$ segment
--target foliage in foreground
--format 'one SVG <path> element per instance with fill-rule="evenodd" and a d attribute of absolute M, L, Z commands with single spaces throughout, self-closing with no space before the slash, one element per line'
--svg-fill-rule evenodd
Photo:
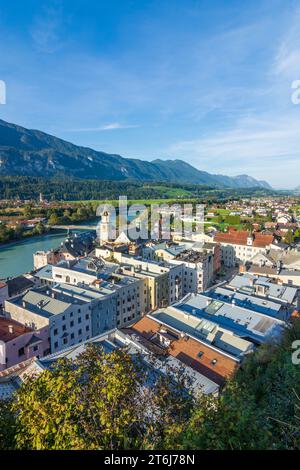
<path fill-rule="evenodd" d="M 210 398 L 204 397 L 197 403 L 184 433 L 180 436 L 182 448 L 192 449 L 300 449 L 300 366 L 292 363 L 292 342 L 300 338 L 300 324 L 298 320 L 291 329 L 287 329 L 280 344 L 267 344 L 259 348 L 256 353 L 249 357 L 234 379 L 228 384 L 224 393 L 217 402 Z"/>
<path fill-rule="evenodd" d="M 189 405 L 189 400 L 183 392 L 183 384 L 171 385 L 170 376 L 159 376 L 149 372 L 138 356 L 132 359 L 131 355 L 121 350 L 106 354 L 100 347 L 89 347 L 86 352 L 82 353 L 75 364 L 66 360 L 60 361 L 53 370 L 47 370 L 37 377 L 30 379 L 21 387 L 11 407 L 10 419 L 14 416 L 16 430 L 14 444 L 17 449 L 120 449 L 147 448 L 164 446 L 169 434 L 173 435 L 176 429 L 182 431 L 181 425 L 185 420 Z M 146 387 L 149 382 L 152 387 Z"/>
<path fill-rule="evenodd" d="M 203 396 L 194 401 L 185 394 L 186 379 L 184 373 L 176 386 L 169 373 L 164 376 L 150 374 L 141 361 L 133 358 L 124 351 L 116 351 L 107 355 L 99 348 L 91 347 L 78 358 L 75 368 L 71 362 L 61 361 L 52 371 L 46 371 L 37 378 L 28 380 L 18 392 L 12 403 L 2 403 L 0 410 L 0 448 L 37 449 L 217 449 L 300 449 L 300 365 L 293 365 L 291 358 L 293 341 L 300 338 L 300 321 L 287 330 L 279 344 L 268 344 L 259 348 L 257 352 L 248 358 L 234 379 L 229 383 L 219 399 Z"/>

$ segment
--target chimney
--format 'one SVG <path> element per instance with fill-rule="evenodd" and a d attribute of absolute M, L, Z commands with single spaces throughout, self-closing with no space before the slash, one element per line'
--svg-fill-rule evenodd
<path fill-rule="evenodd" d="M 13 334 L 14 332 L 14 327 L 11 323 L 9 326 L 8 324 L 8 330 L 10 334 Z"/>

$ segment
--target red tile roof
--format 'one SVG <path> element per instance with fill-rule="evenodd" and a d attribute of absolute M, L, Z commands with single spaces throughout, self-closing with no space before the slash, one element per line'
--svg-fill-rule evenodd
<path fill-rule="evenodd" d="M 14 320 L 0 317 L 0 340 L 6 343 L 26 333 L 33 331 L 33 330 Z M 12 327 L 11 332 L 10 331 L 10 326 Z"/>
<path fill-rule="evenodd" d="M 228 377 L 232 376 L 238 365 L 236 361 L 225 355 L 206 345 L 201 342 L 189 337 L 187 338 L 178 338 L 177 340 L 175 336 L 170 346 L 167 351 L 171 356 L 175 357 L 183 363 L 192 368 L 213 381 L 222 386 Z M 143 318 L 126 330 L 126 333 L 134 332 L 135 334 L 139 334 L 150 341 L 154 334 L 159 331 L 161 327 L 160 323 L 145 316 Z M 172 333 L 172 329 L 164 325 L 164 329 Z M 216 361 L 215 365 L 211 364 L 215 359 Z M 199 357 L 200 352 L 203 354 Z"/>
<path fill-rule="evenodd" d="M 232 230 L 226 233 L 219 232 L 215 234 L 214 240 L 215 242 L 242 245 L 247 245 L 247 239 L 251 236 L 249 232 L 245 231 L 236 231 Z M 253 242 L 252 246 L 257 247 L 261 247 L 263 248 L 271 244 L 274 240 L 273 234 L 266 234 L 259 232 L 253 232 Z"/>

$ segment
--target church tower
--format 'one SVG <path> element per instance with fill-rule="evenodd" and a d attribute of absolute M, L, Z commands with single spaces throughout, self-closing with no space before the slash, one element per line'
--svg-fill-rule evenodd
<path fill-rule="evenodd" d="M 109 218 L 110 220 L 109 214 L 106 210 L 102 215 L 101 217 L 100 230 L 100 236 L 99 241 L 101 246 L 102 245 L 106 243 L 110 240 L 110 223 Z"/>

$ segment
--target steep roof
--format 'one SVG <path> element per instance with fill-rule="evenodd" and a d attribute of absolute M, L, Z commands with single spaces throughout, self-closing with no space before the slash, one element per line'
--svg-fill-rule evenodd
<path fill-rule="evenodd" d="M 168 329 L 170 334 L 173 339 L 170 346 L 167 351 L 171 356 L 175 357 L 183 363 L 220 385 L 224 384 L 225 380 L 233 374 L 239 364 L 233 359 L 219 352 L 205 344 L 190 337 L 183 338 L 173 333 L 171 328 L 163 326 Z M 160 322 L 145 316 L 129 329 L 141 335 L 150 341 L 151 339 L 161 328 Z"/>
<path fill-rule="evenodd" d="M 218 243 L 224 243 L 240 245 L 247 245 L 247 239 L 252 235 L 246 231 L 235 231 L 231 230 L 230 232 L 224 233 L 220 232 L 216 233 L 215 238 L 214 236 L 214 241 Z M 259 247 L 263 248 L 272 244 L 274 238 L 272 234 L 266 234 L 259 232 L 254 232 L 253 236 L 253 241 L 252 246 Z"/>
<path fill-rule="evenodd" d="M 22 275 L 11 279 L 7 280 L 8 290 L 9 297 L 11 297 L 25 291 L 25 290 L 30 288 L 34 286 L 34 282 Z"/>
<path fill-rule="evenodd" d="M 18 322 L 14 320 L 1 317 L 0 318 L 0 341 L 2 341 L 6 343 L 26 333 L 28 333 L 32 331 L 33 330 L 29 328 Z"/>

